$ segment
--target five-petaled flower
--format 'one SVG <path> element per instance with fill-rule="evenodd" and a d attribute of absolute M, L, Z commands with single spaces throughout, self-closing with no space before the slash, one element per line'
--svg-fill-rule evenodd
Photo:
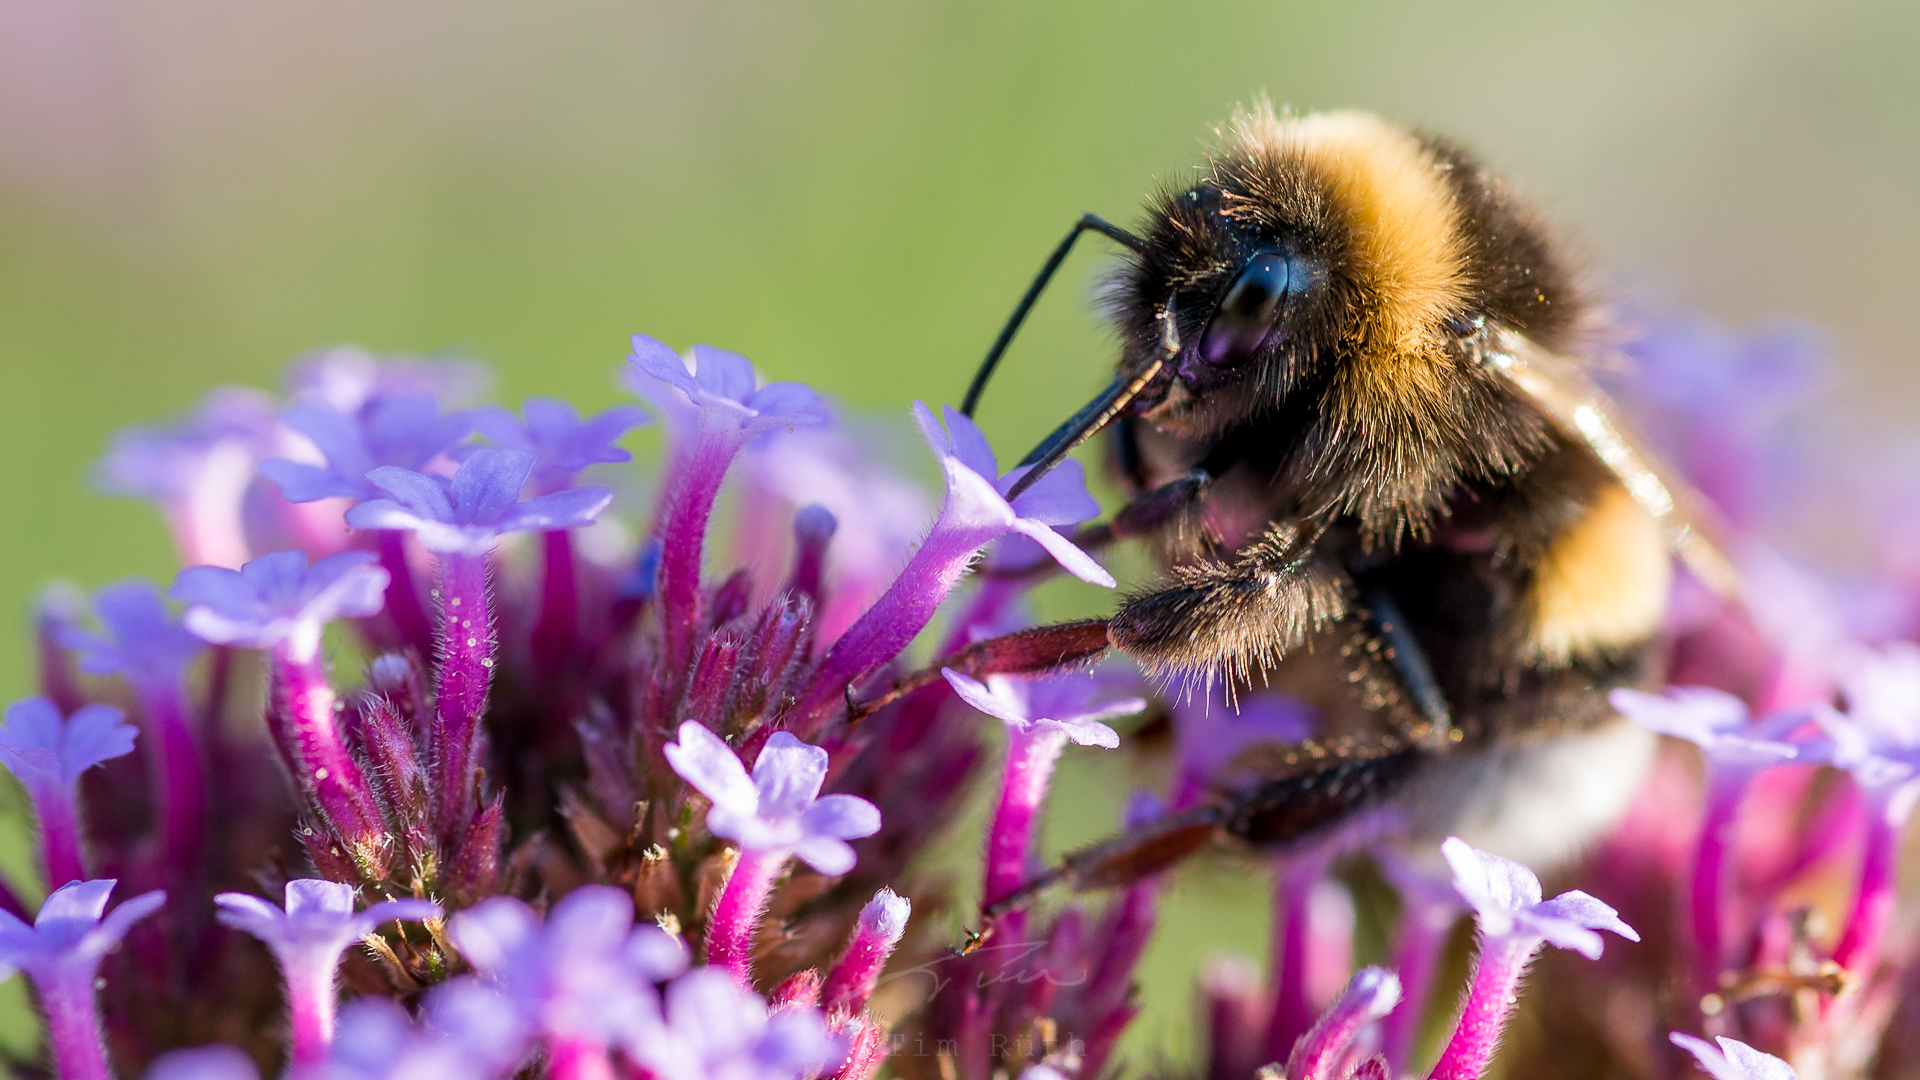
<path fill-rule="evenodd" d="M 188 567 L 180 572 L 169 595 L 189 605 L 182 618 L 187 629 L 208 642 L 271 650 L 284 644 L 290 657 L 300 662 L 315 656 L 326 624 L 340 617 L 368 617 L 382 610 L 389 572 L 372 564 L 375 555 L 360 550 L 338 553 L 310 566 L 305 551 L 282 551 L 253 559 L 237 571 L 217 566 Z"/>
<path fill-rule="evenodd" d="M 473 412 L 475 428 L 499 446 L 536 453 L 537 458 L 532 475 L 537 489 L 552 491 L 565 486 L 573 476 L 593 464 L 631 461 L 631 453 L 615 444 L 627 431 L 650 422 L 647 414 L 634 405 L 616 405 L 583 421 L 574 406 L 562 400 L 531 396 L 523 401 L 521 418 L 501 407 L 486 407 Z"/>
<path fill-rule="evenodd" d="M 612 493 L 605 488 L 585 487 L 556 492 L 523 501 L 519 498 L 538 457 L 533 452 L 485 446 L 469 455 L 450 480 L 386 465 L 367 474 L 373 485 L 390 496 L 360 503 L 347 512 L 347 523 L 359 529 L 412 530 L 423 546 L 443 554 L 484 555 L 502 537 L 512 532 L 569 529 L 588 525 L 611 501 Z"/>
<path fill-rule="evenodd" d="M 379 902 L 358 913 L 354 912 L 354 890 L 349 885 L 318 879 L 297 879 L 285 884 L 283 908 L 247 893 L 229 892 L 215 896 L 221 922 L 249 933 L 267 945 L 279 962 L 287 987 L 292 1034 L 292 1056 L 296 1065 L 307 1066 L 322 1060 L 332 1039 L 334 1026 L 334 978 L 346 947 L 371 933 L 383 921 L 437 919 L 442 913 L 439 904 L 414 898 Z"/>
<path fill-rule="evenodd" d="M 1449 837 L 1440 848 L 1452 872 L 1455 887 L 1477 916 L 1481 933 L 1488 938 L 1534 939 L 1596 959 L 1601 956 L 1604 942 L 1597 930 L 1609 930 L 1631 941 L 1639 941 L 1639 934 L 1620 919 L 1615 909 L 1582 891 L 1572 890 L 1543 902 L 1539 880 L 1532 870 L 1520 864 L 1473 848 L 1458 837 Z"/>
<path fill-rule="evenodd" d="M 678 743 L 666 745 L 665 752 L 672 769 L 712 802 L 706 825 L 714 835 L 735 841 L 746 851 L 791 853 L 824 874 L 843 874 L 855 864 L 854 851 L 845 841 L 872 835 L 881 825 L 879 810 L 863 798 L 843 794 L 817 795 L 827 774 L 828 756 L 824 749 L 806 744 L 788 732 L 775 732 L 762 748 L 750 778 L 735 751 L 699 722 L 687 721 L 680 726 Z"/>
<path fill-rule="evenodd" d="M 121 942 L 134 923 L 155 911 L 165 902 L 165 892 L 151 891 L 123 902 L 109 914 L 105 908 L 117 881 L 105 879 L 70 882 L 55 890 L 44 900 L 32 926 L 0 910 L 0 976 L 10 977 L 13 970 L 24 970 L 38 989 L 58 1075 L 69 1080 L 110 1080 L 94 991 L 96 973 L 101 959 Z"/>
<path fill-rule="evenodd" d="M 173 619 L 159 590 L 149 580 L 131 579 L 101 588 L 94 594 L 93 606 L 104 633 L 97 633 L 72 625 L 63 627 L 58 636 L 61 644 L 78 652 L 81 670 L 94 675 L 122 674 L 141 691 L 176 691 L 189 665 L 204 649 L 206 644 Z"/>
<path fill-rule="evenodd" d="M 1119 746 L 1119 735 L 1103 721 L 1133 715 L 1146 708 L 1146 700 L 1133 696 L 1095 705 L 1089 699 L 1099 686 L 1091 677 L 1071 675 L 1022 679 L 992 674 L 984 682 L 950 669 L 941 672 L 959 697 L 977 710 L 1001 720 L 1011 729 L 1027 735 L 1056 732 L 1075 744 L 1111 748 Z"/>
<path fill-rule="evenodd" d="M 367 499 L 378 494 L 366 478 L 373 469 L 387 465 L 417 471 L 464 439 L 473 428 L 473 419 L 463 413 L 441 413 L 433 397 L 414 393 L 375 397 L 352 415 L 310 402 L 298 402 L 282 413 L 282 423 L 310 439 L 324 460 L 323 466 L 279 457 L 261 461 L 259 473 L 278 486 L 289 502 L 302 503 L 332 497 Z"/>
<path fill-rule="evenodd" d="M 0 729 L 0 761 L 24 787 L 34 807 L 49 882 L 62 884 L 85 877 L 77 802 L 77 783 L 81 773 L 99 763 L 132 752 L 137 730 L 124 722 L 121 710 L 109 705 L 89 704 L 64 717 L 52 700 L 38 696 L 15 701 L 6 708 L 6 726 Z"/>
<path fill-rule="evenodd" d="M 449 938 L 485 981 L 499 992 L 522 1028 L 519 1039 L 541 1039 L 553 1053 L 589 1051 L 602 1054 L 632 1036 L 658 1014 L 654 983 L 677 975 L 686 967 L 686 952 L 677 940 L 653 925 L 633 926 L 632 896 L 609 886 L 583 886 L 560 898 L 543 921 L 524 902 L 508 897 L 494 897 L 455 916 L 448 925 Z"/>
<path fill-rule="evenodd" d="M 759 384 L 751 362 L 739 354 L 697 343 L 686 360 L 659 341 L 640 333 L 632 338 L 633 351 L 629 358 L 636 369 L 655 382 L 632 380 L 631 385 L 670 412 L 685 412 L 682 400 L 698 412 L 702 430 L 735 432 L 749 436 L 781 429 L 815 425 L 828 421 L 829 413 L 824 398 L 803 383 L 785 382 Z M 677 395 L 660 394 L 658 383 L 679 391 Z"/>

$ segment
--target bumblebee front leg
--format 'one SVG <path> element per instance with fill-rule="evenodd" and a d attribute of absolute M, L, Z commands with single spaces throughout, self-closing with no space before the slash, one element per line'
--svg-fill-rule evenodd
<path fill-rule="evenodd" d="M 1155 671 L 1218 669 L 1238 680 L 1275 663 L 1317 631 L 1347 614 L 1353 585 L 1336 561 L 1314 549 L 1319 532 L 1298 521 L 1271 523 L 1265 534 L 1231 561 L 1176 567 L 1165 586 L 1129 600 L 1108 624 L 1113 644 Z"/>

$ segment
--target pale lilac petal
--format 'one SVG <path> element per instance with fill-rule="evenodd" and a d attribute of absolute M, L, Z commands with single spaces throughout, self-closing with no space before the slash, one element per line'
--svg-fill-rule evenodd
<path fill-rule="evenodd" d="M 943 669 L 941 673 L 962 701 L 981 712 L 1006 722 L 1024 726 L 1030 722 L 1025 701 L 1012 690 L 1012 679 L 994 676 L 991 683 L 986 683 L 950 669 Z"/>
<path fill-rule="evenodd" d="M 757 1063 L 770 1070 L 778 1070 L 785 1075 L 814 1076 L 825 1072 L 846 1052 L 840 1041 L 830 1036 L 818 1014 L 811 1011 L 781 1010 L 771 1016 L 755 1054 Z"/>
<path fill-rule="evenodd" d="M 48 896 L 35 917 L 35 929 L 47 929 L 61 924 L 76 925 L 91 925 L 99 920 L 117 883 L 116 879 L 95 879 L 65 884 Z"/>
<path fill-rule="evenodd" d="M 800 814 L 812 803 L 825 779 L 828 766 L 828 754 L 824 749 L 806 744 L 789 732 L 775 732 L 768 740 L 756 761 L 752 774 L 759 799 L 759 812 L 769 817 L 782 817 Z"/>
<path fill-rule="evenodd" d="M 1050 527 L 1040 523 L 1021 518 L 1011 524 L 1012 529 L 1036 541 L 1067 571 L 1081 580 L 1108 588 L 1114 588 L 1117 584 L 1112 575 L 1094 559 Z"/>
<path fill-rule="evenodd" d="M 821 798 L 807 808 L 800 819 L 807 834 L 843 839 L 854 839 L 866 837 L 878 832 L 881 826 L 881 816 L 877 807 L 866 799 L 846 794 L 831 794 Z"/>
<path fill-rule="evenodd" d="M 678 730 L 679 742 L 665 746 L 664 751 L 670 765 L 679 776 L 700 791 L 716 807 L 747 815 L 758 813 L 760 794 L 733 749 L 711 731 L 695 721 L 685 721 Z"/>
<path fill-rule="evenodd" d="M 415 516 L 427 520 L 450 522 L 454 520 L 454 506 L 447 489 L 440 480 L 414 471 L 393 466 L 383 466 L 369 471 L 367 478 L 375 487 L 388 494 L 397 503 Z M 364 503 L 348 512 L 348 521 L 358 527 L 375 528 L 392 527 L 354 522 L 354 513 L 372 503 Z"/>
<path fill-rule="evenodd" d="M 697 342 L 692 349 L 695 382 L 706 395 L 745 404 L 754 391 L 757 380 L 751 362 L 738 353 Z"/>
<path fill-rule="evenodd" d="M 972 420 L 951 407 L 942 405 L 942 416 L 946 433 L 946 444 L 951 448 L 950 453 L 966 466 L 984 477 L 998 478 L 997 459 L 988 441 Z M 1003 492 L 1009 484 L 1000 487 Z"/>
<path fill-rule="evenodd" d="M 1056 720 L 1043 718 L 1033 722 L 1034 729 L 1051 728 L 1064 732 L 1070 741 L 1080 745 L 1117 748 L 1119 744 L 1119 737 L 1116 731 L 1104 723 L 1088 719 Z"/>
<path fill-rule="evenodd" d="M 476 451 L 461 464 L 451 481 L 450 488 L 456 515 L 452 520 L 459 524 L 492 525 L 517 502 L 536 461 L 536 455 L 526 451 L 503 448 L 487 447 Z"/>
<path fill-rule="evenodd" d="M 338 474 L 330 469 L 285 459 L 272 458 L 261 461 L 258 467 L 260 474 L 278 487 L 283 497 L 294 503 L 306 503 L 334 497 L 361 498 L 369 492 L 369 485 L 362 479 L 356 480 Z"/>
<path fill-rule="evenodd" d="M 1746 1044 L 1726 1037 L 1718 1037 L 1718 1046 L 1697 1037 L 1674 1031 L 1669 1037 L 1672 1043 L 1693 1055 L 1702 1069 L 1717 1080 L 1798 1080 L 1797 1074 L 1786 1061 L 1754 1049 Z"/>
<path fill-rule="evenodd" d="M 348 509 L 345 515 L 346 523 L 356 529 L 409 531 L 418 530 L 439 524 L 436 519 L 423 516 L 393 500 L 383 499 L 373 499 L 356 505 Z"/>
<path fill-rule="evenodd" d="M 634 334 L 631 339 L 632 349 L 629 360 L 645 373 L 680 390 L 690 399 L 700 393 L 700 387 L 679 354 L 664 344 L 644 334 Z"/>
<path fill-rule="evenodd" d="M 661 982 L 678 976 L 687 969 L 690 959 L 687 948 L 682 939 L 653 925 L 638 927 L 629 939 L 625 949 L 626 959 L 642 977 L 655 982 Z"/>
<path fill-rule="evenodd" d="M 286 883 L 284 891 L 286 913 L 290 917 L 315 915 L 348 916 L 353 911 L 354 891 L 350 885 L 321 879 L 296 879 Z"/>
<path fill-rule="evenodd" d="M 530 908 L 522 902 L 509 897 L 493 897 L 457 914 L 448 923 L 447 934 L 461 954 L 475 969 L 485 973 L 497 973 L 505 970 L 513 958 L 538 932 L 538 921 Z"/>
<path fill-rule="evenodd" d="M 144 1080 L 259 1080 L 259 1073 L 251 1058 L 237 1047 L 224 1043 L 170 1051 L 155 1059 L 144 1076 Z"/>
<path fill-rule="evenodd" d="M 506 510 L 492 523 L 500 531 L 552 531 L 583 527 L 592 524 L 597 515 L 611 503 L 614 494 L 604 487 L 582 487 L 554 493 L 521 502 Z"/>
<path fill-rule="evenodd" d="M 102 957 L 120 943 L 134 923 L 146 917 L 164 905 L 166 896 L 163 890 L 153 890 L 125 901 L 112 910 L 85 937 L 81 953 L 94 958 Z"/>
<path fill-rule="evenodd" d="M 794 855 L 823 875 L 834 876 L 846 873 L 854 867 L 857 861 L 856 855 L 851 846 L 836 838 L 824 836 L 812 836 L 802 840 L 794 848 Z"/>
<path fill-rule="evenodd" d="M 243 893 L 229 892 L 215 895 L 214 902 L 221 909 L 217 914 L 218 922 L 244 931 L 252 936 L 270 944 L 290 940 L 284 911 L 262 898 Z"/>
<path fill-rule="evenodd" d="M 611 888 L 585 887 L 569 893 L 553 906 L 546 918 L 546 933 L 553 942 L 563 943 L 568 950 L 584 950 L 596 953 L 616 952 L 621 949 L 632 926 L 633 902 L 629 894 Z"/>
<path fill-rule="evenodd" d="M 1098 517 L 1101 507 L 1087 489 L 1084 467 L 1076 460 L 1068 459 L 1063 461 L 1013 501 L 1013 508 L 1020 516 L 1052 526 L 1074 525 Z M 998 483 L 999 491 L 1007 491 L 1030 470 L 1031 466 L 1020 466 L 1008 473 Z"/>

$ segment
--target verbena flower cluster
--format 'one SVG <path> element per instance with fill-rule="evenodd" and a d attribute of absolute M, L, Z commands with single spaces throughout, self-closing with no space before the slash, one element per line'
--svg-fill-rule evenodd
<path fill-rule="evenodd" d="M 635 337 L 625 382 L 647 401 L 584 418 L 561 401 L 475 409 L 473 368 L 332 350 L 296 365 L 284 400 L 226 388 L 177 423 L 123 433 L 98 469 L 103 488 L 156 503 L 185 564 L 175 580 L 49 592 L 38 615 L 40 693 L 7 707 L 0 757 L 30 798 L 50 893 L 37 908 L 0 889 L 0 963 L 30 978 L 46 1025 L 51 1076 L 365 1079 L 522 1077 L 714 1080 L 1097 1078 L 1126 1068 L 1226 1078 L 1283 1070 L 1288 1080 L 1482 1077 L 1500 1050 L 1513 1076 L 1856 1077 L 1920 1067 L 1920 973 L 1895 895 L 1901 833 L 1920 793 L 1920 647 L 1911 643 L 1920 570 L 1896 497 L 1866 534 L 1889 537 L 1872 580 L 1828 581 L 1761 544 L 1784 415 L 1812 378 L 1809 358 L 1773 337 L 1740 343 L 1679 323 L 1659 326 L 1638 346 L 1646 376 L 1626 389 L 1673 455 L 1738 526 L 1751 594 L 1732 608 L 1683 579 L 1673 607 L 1672 690 L 1614 695 L 1622 713 L 1673 738 L 1630 816 L 1579 871 L 1580 889 L 1547 899 L 1533 870 L 1452 839 L 1436 851 L 1322 847 L 1278 859 L 1272 978 L 1216 963 L 1200 986 L 1202 1060 L 1182 1067 L 1115 1057 L 1140 1004 L 1134 972 L 1156 923 L 1158 878 L 1002 917 L 982 948 L 949 951 L 978 916 L 958 907 L 938 849 L 981 844 L 980 905 L 1006 899 L 1037 873 L 1040 810 L 1066 747 L 1119 747 L 1111 720 L 1170 713 L 1176 740 L 1165 791 L 1130 804 L 1132 824 L 1208 797 L 1245 747 L 1305 737 L 1313 717 L 1288 699 L 1176 688 L 1155 706 L 1127 673 L 1054 663 L 1098 653 L 1099 623 L 1027 632 L 1026 591 L 1053 571 L 1112 588 L 1083 472 L 1071 461 L 1019 496 L 970 420 L 913 407 L 945 486 L 937 509 L 804 385 L 763 381 L 740 355 Z M 632 490 L 622 436 L 658 418 L 668 430 L 649 513 L 615 514 L 609 482 Z M 1328 893 L 1385 897 L 1382 965 L 1353 970 L 1354 920 L 1328 917 Z M 984 840 L 953 836 L 978 772 L 998 791 Z M 919 638 L 943 661 L 919 668 L 901 656 Z"/>

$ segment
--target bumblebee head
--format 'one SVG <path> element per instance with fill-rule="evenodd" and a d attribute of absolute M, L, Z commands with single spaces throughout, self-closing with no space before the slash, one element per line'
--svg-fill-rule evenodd
<path fill-rule="evenodd" d="M 1194 184 L 1162 192 L 1151 204 L 1140 236 L 1102 227 L 1130 249 L 1106 297 L 1123 348 L 1115 384 L 1056 431 L 1024 463 L 1047 466 L 1116 417 L 1130 412 L 1176 436 L 1204 439 L 1299 403 L 1317 424 L 1404 452 L 1427 436 L 1458 441 L 1448 412 L 1475 374 L 1461 363 L 1460 341 L 1489 319 L 1521 332 L 1551 337 L 1567 331 L 1579 309 L 1541 229 L 1498 185 L 1450 146 L 1361 112 L 1281 115 L 1264 103 L 1238 113 L 1219 136 Z"/>

